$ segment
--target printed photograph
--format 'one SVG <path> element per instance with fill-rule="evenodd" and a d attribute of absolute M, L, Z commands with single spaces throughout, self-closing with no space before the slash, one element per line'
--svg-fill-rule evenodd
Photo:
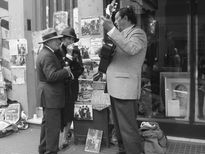
<path fill-rule="evenodd" d="M 92 97 L 93 87 L 92 88 L 93 81 L 89 79 L 79 79 L 79 90 L 78 101 L 86 101 L 91 100 Z"/>
<path fill-rule="evenodd" d="M 81 19 L 81 32 L 82 36 L 97 35 L 101 35 L 102 33 L 102 28 L 100 28 L 100 19 L 95 17 L 93 18 L 91 18 Z"/>
<path fill-rule="evenodd" d="M 5 118 L 5 112 L 6 108 L 0 108 L 0 121 L 4 120 Z"/>
<path fill-rule="evenodd" d="M 172 108 L 168 108 L 168 102 L 170 107 L 170 102 L 172 102 L 177 105 L 177 104 L 179 104 L 179 119 L 188 120 L 189 110 L 189 104 L 190 90 L 189 85 L 190 87 L 189 79 L 185 78 L 165 78 L 165 86 L 166 92 L 165 90 L 166 106 L 166 115 L 170 114 L 170 111 L 168 111 Z M 170 101 L 173 100 L 177 100 L 177 102 L 175 101 Z M 176 107 L 175 109 L 177 109 L 177 106 Z M 174 110 L 173 112 L 175 112 Z"/>
<path fill-rule="evenodd" d="M 9 43 L 10 50 L 12 50 L 12 53 L 10 55 L 10 62 L 11 66 L 25 66 L 26 64 L 26 54 L 28 53 L 27 48 L 27 40 L 23 39 L 20 39 L 16 40 L 10 40 Z"/>
<path fill-rule="evenodd" d="M 98 153 L 100 152 L 101 143 L 102 139 L 103 131 L 101 130 L 92 129 L 88 129 L 87 137 L 86 140 L 85 151 L 89 152 Z"/>
<path fill-rule="evenodd" d="M 10 122 L 8 123 L 15 124 L 20 118 L 20 104 L 18 103 L 13 103 L 15 104 L 10 104 L 7 108 L 5 112 L 5 121 Z"/>
<path fill-rule="evenodd" d="M 74 118 L 77 120 L 93 120 L 93 112 L 92 105 L 84 104 L 75 104 L 74 111 Z"/>
<path fill-rule="evenodd" d="M 68 26 L 68 12 L 64 11 L 58 11 L 54 13 L 53 17 L 53 21 L 54 29 L 59 33 L 61 33 L 62 30 Z"/>
<path fill-rule="evenodd" d="M 4 87 L 0 87 L 0 107 L 3 106 L 7 105 L 7 100 L 8 100 L 6 91 Z"/>

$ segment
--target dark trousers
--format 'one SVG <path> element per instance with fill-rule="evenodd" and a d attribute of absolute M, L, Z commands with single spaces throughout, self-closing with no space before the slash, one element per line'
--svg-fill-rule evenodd
<path fill-rule="evenodd" d="M 49 108 L 44 108 L 43 111 L 43 117 L 41 127 L 40 141 L 39 150 L 39 154 L 57 154 L 59 142 L 59 138 L 61 122 L 61 109 Z"/>
<path fill-rule="evenodd" d="M 116 130 L 116 135 L 118 139 L 118 142 L 119 148 L 124 148 L 126 154 L 140 154 L 142 151 L 142 141 L 140 136 L 138 132 L 138 127 L 136 119 L 136 100 L 123 100 L 115 98 L 111 96 L 110 98 L 111 102 L 111 106 L 112 108 L 114 125 Z"/>

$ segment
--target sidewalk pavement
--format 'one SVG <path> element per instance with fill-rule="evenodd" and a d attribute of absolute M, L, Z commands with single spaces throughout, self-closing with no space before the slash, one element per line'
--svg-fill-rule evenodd
<path fill-rule="evenodd" d="M 40 133 L 40 126 L 38 125 L 30 125 L 30 128 L 26 130 L 20 130 L 19 132 L 11 134 L 12 135 L 2 138 L 0 138 L 0 154 L 38 154 L 38 148 Z M 205 154 L 205 144 L 203 143 L 198 143 L 194 142 L 184 141 L 170 140 L 169 138 L 169 145 L 168 149 L 167 154 Z M 71 147 L 63 151 L 60 151 L 59 154 L 89 154 L 89 152 L 85 152 L 84 149 L 85 144 L 81 144 L 75 145 L 72 143 Z M 100 154 L 115 154 L 117 151 L 117 147 L 111 144 L 110 148 L 105 147 L 107 146 L 102 146 L 101 149 Z"/>

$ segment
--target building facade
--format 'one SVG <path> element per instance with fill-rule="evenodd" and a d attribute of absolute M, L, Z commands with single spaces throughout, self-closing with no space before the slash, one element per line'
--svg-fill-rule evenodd
<path fill-rule="evenodd" d="M 159 122 L 161 127 L 167 135 L 194 138 L 205 139 L 204 131 L 205 127 L 205 106 L 204 102 L 205 86 L 205 23 L 204 19 L 205 11 L 203 8 L 205 4 L 204 0 L 121 0 L 117 0 L 120 8 L 129 5 L 135 6 L 138 20 L 138 25 L 144 29 L 148 38 L 148 46 L 146 58 L 143 66 L 142 79 L 142 89 L 140 102 L 138 106 L 138 121 L 155 121 Z M 78 21 L 80 22 L 82 16 L 80 12 L 89 12 L 89 9 L 93 7 L 103 15 L 106 7 L 112 0 L 103 0 L 103 3 L 96 0 L 34 0 L 18 0 L 19 5 L 21 3 L 22 15 L 17 18 L 21 20 L 15 20 L 16 13 L 12 11 L 17 2 L 13 0 L 8 0 L 10 4 L 9 11 L 14 20 L 10 20 L 10 37 L 20 37 L 16 32 L 22 31 L 21 35 L 28 40 L 29 50 L 32 51 L 32 47 L 31 32 L 45 29 L 53 26 L 53 13 L 57 11 L 68 11 L 69 16 L 68 21 L 69 25 L 74 26 L 75 22 L 73 16 L 74 13 L 73 8 L 80 8 L 78 15 Z M 27 56 L 27 88 L 28 106 L 28 114 L 31 115 L 35 112 L 36 97 L 35 86 L 36 88 L 35 71 L 33 63 L 33 53 L 29 52 Z M 79 6 L 86 1 L 87 7 Z M 89 14 L 86 15 L 96 17 L 96 14 Z M 21 29 L 15 29 L 17 23 Z M 79 37 L 81 37 L 81 33 L 79 30 Z M 81 28 L 79 24 L 78 28 Z"/>

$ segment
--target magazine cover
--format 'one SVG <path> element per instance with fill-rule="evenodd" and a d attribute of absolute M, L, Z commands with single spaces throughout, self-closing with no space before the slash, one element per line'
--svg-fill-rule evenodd
<path fill-rule="evenodd" d="M 81 19 L 81 32 L 82 36 L 98 35 L 102 35 L 103 31 L 102 33 L 102 29 L 100 25 L 100 21 L 99 17 L 91 17 L 89 18 Z"/>
<path fill-rule="evenodd" d="M 0 121 L 4 120 L 5 116 L 5 112 L 6 108 L 0 108 Z"/>
<path fill-rule="evenodd" d="M 86 140 L 85 151 L 89 152 L 98 153 L 99 153 L 101 145 L 102 138 L 103 132 L 102 130 L 90 129 L 89 127 Z"/>
<path fill-rule="evenodd" d="M 5 112 L 5 121 L 10 122 L 8 123 L 15 124 L 20 118 L 20 108 L 21 110 L 20 105 L 19 103 L 13 103 L 15 104 L 10 104 L 7 108 Z"/>
<path fill-rule="evenodd" d="M 0 107 L 3 106 L 7 105 L 7 93 L 6 92 L 4 83 L 4 79 L 2 71 L 0 71 Z"/>
<path fill-rule="evenodd" d="M 92 105 L 84 104 L 75 104 L 74 111 L 74 118 L 77 120 L 93 120 L 93 112 Z"/>
<path fill-rule="evenodd" d="M 93 89 L 92 85 L 93 81 L 88 79 L 79 79 L 79 90 L 78 101 L 86 101 L 91 100 Z"/>
<path fill-rule="evenodd" d="M 0 131 L 6 130 L 4 129 L 6 128 L 11 125 L 11 124 L 7 122 L 2 120 L 1 122 L 0 120 Z"/>
<path fill-rule="evenodd" d="M 10 40 L 9 41 L 10 61 L 11 66 L 25 66 L 26 64 L 26 54 L 28 53 L 27 44 L 27 40 L 25 39 L 12 39 Z"/>
<path fill-rule="evenodd" d="M 55 30 L 59 33 L 61 33 L 61 32 L 64 28 L 68 27 L 68 12 L 64 11 L 56 11 L 58 12 L 54 12 L 53 17 L 53 25 Z"/>
<path fill-rule="evenodd" d="M 97 73 L 98 73 L 99 60 L 89 59 L 83 59 L 84 72 L 83 73 L 81 76 L 82 79 L 85 79 L 92 80 L 94 75 Z"/>
<path fill-rule="evenodd" d="M 110 106 L 110 97 L 108 93 L 104 93 L 104 90 L 94 90 L 92 96 L 91 102 L 93 106 L 93 109 L 100 111 Z"/>
<path fill-rule="evenodd" d="M 3 106 L 7 105 L 7 101 L 8 97 L 7 99 L 7 93 L 4 87 L 0 87 L 0 107 Z"/>

